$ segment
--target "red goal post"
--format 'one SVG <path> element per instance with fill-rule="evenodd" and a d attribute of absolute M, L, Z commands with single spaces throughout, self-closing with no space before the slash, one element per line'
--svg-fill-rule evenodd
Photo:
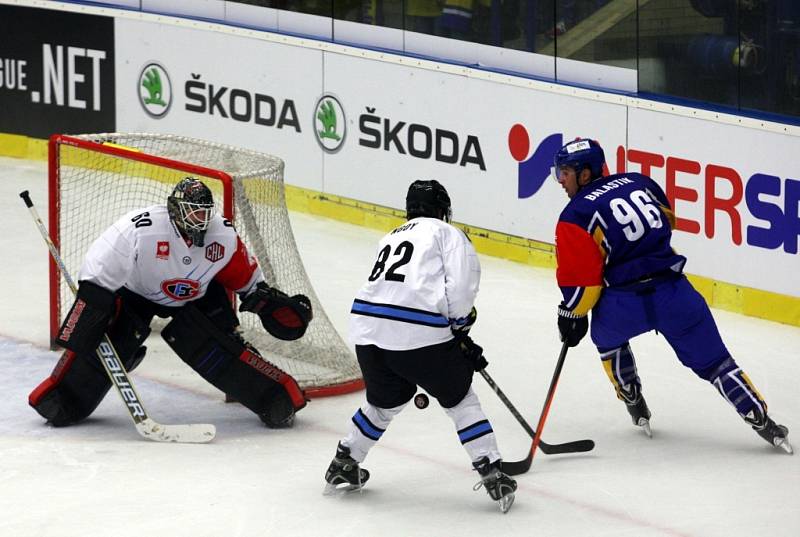
<path fill-rule="evenodd" d="M 309 397 L 343 394 L 364 388 L 360 370 L 354 356 L 330 322 L 307 276 L 297 249 L 286 209 L 283 184 L 283 162 L 276 157 L 235 147 L 172 135 L 110 133 L 74 136 L 54 135 L 49 141 L 49 231 L 69 271 L 76 275 L 90 244 L 110 225 L 126 212 L 153 204 L 163 204 L 177 182 L 187 175 L 196 176 L 210 187 L 222 216 L 232 221 L 249 250 L 258 260 L 268 282 L 291 294 L 304 293 L 311 299 L 315 315 L 305 336 L 294 342 L 280 341 L 266 334 L 255 315 L 240 314 L 244 337 L 258 348 L 264 357 L 293 375 Z M 61 282 L 60 271 L 50 259 L 50 333 L 52 342 L 73 297 Z"/>

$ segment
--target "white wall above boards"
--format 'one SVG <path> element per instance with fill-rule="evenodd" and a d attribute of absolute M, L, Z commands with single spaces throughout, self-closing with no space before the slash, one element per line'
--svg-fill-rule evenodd
<path fill-rule="evenodd" d="M 179 134 L 243 147 L 276 155 L 286 161 L 286 182 L 321 191 L 322 154 L 311 132 L 314 107 L 322 88 L 322 51 L 222 33 L 120 18 L 116 25 L 117 57 L 117 129 L 124 132 L 153 132 Z M 151 95 L 156 76 L 160 95 Z"/>

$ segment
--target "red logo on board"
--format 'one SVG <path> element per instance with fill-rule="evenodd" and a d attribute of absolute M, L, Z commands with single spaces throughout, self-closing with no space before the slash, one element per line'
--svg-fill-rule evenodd
<path fill-rule="evenodd" d="M 213 242 L 206 247 L 205 252 L 205 258 L 211 262 L 215 262 L 223 258 L 225 250 L 223 246 L 217 242 Z"/>
<path fill-rule="evenodd" d="M 168 241 L 158 241 L 157 246 L 156 257 L 159 259 L 164 259 L 164 260 L 168 259 L 170 251 L 170 245 Z"/>

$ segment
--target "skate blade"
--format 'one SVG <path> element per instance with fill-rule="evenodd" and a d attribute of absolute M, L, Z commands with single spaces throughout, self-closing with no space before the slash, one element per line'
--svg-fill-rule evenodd
<path fill-rule="evenodd" d="M 782 439 L 776 439 L 775 447 L 780 448 L 788 454 L 793 454 L 793 449 L 791 445 L 786 438 Z"/>
<path fill-rule="evenodd" d="M 652 431 L 649 422 L 650 421 L 645 418 L 639 418 L 639 420 L 637 424 L 645 433 L 649 438 L 652 438 Z"/>
<path fill-rule="evenodd" d="M 504 514 L 508 512 L 514 502 L 515 498 L 515 493 L 510 493 L 498 500 L 499 507 L 502 513 Z"/>
<path fill-rule="evenodd" d="M 337 485 L 329 483 L 327 483 L 323 491 L 323 496 L 337 497 L 345 495 L 354 492 L 362 492 L 363 486 L 356 484 L 350 484 L 346 483 Z"/>

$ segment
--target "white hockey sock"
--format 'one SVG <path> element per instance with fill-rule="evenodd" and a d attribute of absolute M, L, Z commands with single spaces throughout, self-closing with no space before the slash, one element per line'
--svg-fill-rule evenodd
<path fill-rule="evenodd" d="M 445 410 L 449 417 L 453 420 L 461 442 L 474 463 L 486 455 L 491 463 L 501 458 L 492 428 L 482 409 L 477 396 L 471 387 L 464 398 L 455 406 Z"/>
<path fill-rule="evenodd" d="M 351 457 L 360 463 L 365 459 L 368 452 L 380 438 L 394 417 L 403 410 L 406 404 L 388 409 L 384 409 L 373 406 L 369 402 L 365 402 L 363 406 L 355 413 L 351 420 L 350 428 L 346 437 L 341 440 L 341 444 L 349 448 L 351 452 Z"/>

